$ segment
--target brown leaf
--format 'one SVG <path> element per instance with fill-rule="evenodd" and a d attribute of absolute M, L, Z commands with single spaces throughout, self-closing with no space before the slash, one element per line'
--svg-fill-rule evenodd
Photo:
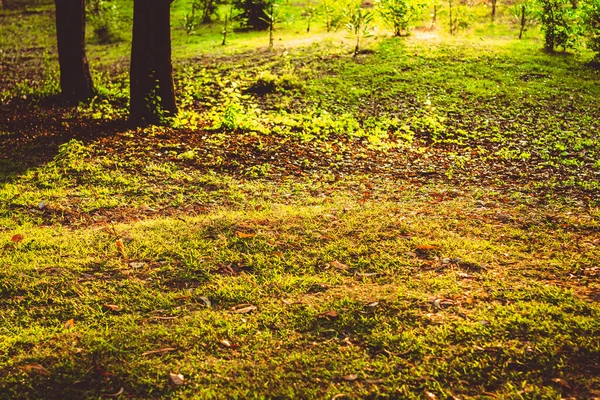
<path fill-rule="evenodd" d="M 177 350 L 174 348 L 168 347 L 170 348 L 165 348 L 149 351 L 147 351 L 141 354 L 142 356 L 146 356 L 156 354 L 161 354 Z"/>
<path fill-rule="evenodd" d="M 417 251 L 426 252 L 433 251 L 439 249 L 439 247 L 432 245 L 419 245 L 415 247 Z"/>
<path fill-rule="evenodd" d="M 437 397 L 434 393 L 427 391 L 425 391 L 424 394 L 426 399 L 433 400 L 437 399 Z"/>
<path fill-rule="evenodd" d="M 336 318 L 339 316 L 337 312 L 334 310 L 329 310 L 317 315 L 321 318 Z"/>
<path fill-rule="evenodd" d="M 121 309 L 122 308 L 117 305 L 105 303 L 106 304 L 103 304 L 104 307 L 113 311 L 117 312 L 121 310 Z"/>
<path fill-rule="evenodd" d="M 118 251 L 124 259 L 126 256 L 124 244 L 122 239 L 117 239 L 116 242 L 116 246 Z"/>
<path fill-rule="evenodd" d="M 70 319 L 64 323 L 64 327 L 68 329 L 69 328 L 75 327 L 74 326 L 74 319 Z"/>
<path fill-rule="evenodd" d="M 384 383 L 384 380 L 382 379 L 368 379 L 364 382 L 371 384 L 379 384 Z"/>
<path fill-rule="evenodd" d="M 33 364 L 28 364 L 21 367 L 25 372 L 30 373 L 36 373 L 41 375 L 48 376 L 50 375 L 50 373 L 46 368 L 41 365 L 37 363 L 31 363 Z"/>
<path fill-rule="evenodd" d="M 257 309 L 257 307 L 253 305 L 247 305 L 247 306 L 239 308 L 234 308 L 233 310 L 235 313 L 242 314 L 248 313 L 253 311 Z"/>
<path fill-rule="evenodd" d="M 343 376 L 342 379 L 349 382 L 356 381 L 358 379 L 358 375 L 356 374 L 350 374 Z"/>
<path fill-rule="evenodd" d="M 181 374 L 170 373 L 169 375 L 171 380 L 175 385 L 180 386 L 184 384 L 185 384 L 185 379 L 183 375 Z"/>
<path fill-rule="evenodd" d="M 350 267 L 336 260 L 331 262 L 330 261 L 329 265 L 334 268 L 341 270 L 348 270 L 349 268 Z"/>
<path fill-rule="evenodd" d="M 24 236 L 21 234 L 16 234 L 12 236 L 11 241 L 15 243 L 20 243 L 22 240 L 23 242 Z"/>
<path fill-rule="evenodd" d="M 257 235 L 253 233 L 247 233 L 239 231 L 236 231 L 235 234 L 238 238 L 243 239 L 248 239 L 253 238 Z"/>
<path fill-rule="evenodd" d="M 224 339 L 220 341 L 220 343 L 227 347 L 232 347 L 232 345 L 230 341 L 226 339 Z"/>
<path fill-rule="evenodd" d="M 571 386 L 570 385 L 565 379 L 559 378 L 553 378 L 552 380 L 553 382 L 558 384 L 559 385 L 563 388 L 569 390 L 571 390 Z"/>

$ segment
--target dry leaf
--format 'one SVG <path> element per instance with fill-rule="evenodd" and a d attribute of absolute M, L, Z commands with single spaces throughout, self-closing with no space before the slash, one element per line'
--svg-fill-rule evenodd
<path fill-rule="evenodd" d="M 181 374 L 170 373 L 169 375 L 172 381 L 175 385 L 180 386 L 184 384 L 185 383 L 185 379 L 183 375 Z"/>
<path fill-rule="evenodd" d="M 555 383 L 556 383 L 565 389 L 570 390 L 571 390 L 571 386 L 569 384 L 565 379 L 559 378 L 554 378 L 551 380 Z"/>
<path fill-rule="evenodd" d="M 122 308 L 117 305 L 104 303 L 106 304 L 102 305 L 106 308 L 116 312 L 120 311 L 121 309 Z"/>
<path fill-rule="evenodd" d="M 437 399 L 437 396 L 433 393 L 428 391 L 424 391 L 426 392 L 424 393 L 426 398 L 432 400 L 433 400 Z"/>
<path fill-rule="evenodd" d="M 330 310 L 319 314 L 318 316 L 321 318 L 336 318 L 339 316 L 337 312 L 334 310 Z"/>
<path fill-rule="evenodd" d="M 116 241 L 116 245 L 117 249 L 121 255 L 121 256 L 125 258 L 126 256 L 124 244 L 122 239 L 117 239 Z"/>
<path fill-rule="evenodd" d="M 241 308 L 234 309 L 234 312 L 239 314 L 243 314 L 251 312 L 257 309 L 257 307 L 253 305 L 249 305 Z"/>
<path fill-rule="evenodd" d="M 168 352 L 174 351 L 177 349 L 173 348 L 170 348 L 164 348 L 156 350 L 148 351 L 142 353 L 142 356 L 146 356 L 154 354 L 160 354 Z"/>
<path fill-rule="evenodd" d="M 368 379 L 364 382 L 371 384 L 379 384 L 384 383 L 384 380 L 382 379 Z"/>
<path fill-rule="evenodd" d="M 257 235 L 253 233 L 247 233 L 239 231 L 236 231 L 235 233 L 237 237 L 241 239 L 246 239 L 253 238 Z"/>
<path fill-rule="evenodd" d="M 342 377 L 342 379 L 349 382 L 356 381 L 358 379 L 358 375 L 356 374 L 349 374 Z"/>
<path fill-rule="evenodd" d="M 64 327 L 66 328 L 70 328 L 74 327 L 74 319 L 70 319 L 64 323 Z"/>
<path fill-rule="evenodd" d="M 122 387 L 121 386 L 120 390 L 115 393 L 109 394 L 110 393 L 102 394 L 103 397 L 118 397 L 122 394 L 124 393 L 124 388 Z"/>
<path fill-rule="evenodd" d="M 204 302 L 204 303 L 209 309 L 212 305 L 212 304 L 210 300 L 207 297 L 203 296 L 199 296 L 198 299 Z"/>
<path fill-rule="evenodd" d="M 415 247 L 417 251 L 426 252 L 436 250 L 438 249 L 438 247 L 433 245 L 419 245 Z"/>
<path fill-rule="evenodd" d="M 15 243 L 17 243 L 21 242 L 24 238 L 25 237 L 21 234 L 16 234 L 12 236 L 11 241 Z"/>
<path fill-rule="evenodd" d="M 350 267 L 336 260 L 329 263 L 330 266 L 340 270 L 348 270 L 349 268 Z"/>
<path fill-rule="evenodd" d="M 144 262 L 130 262 L 129 265 L 131 268 L 138 269 L 145 267 L 147 264 Z"/>
<path fill-rule="evenodd" d="M 224 339 L 220 341 L 220 343 L 227 347 L 231 347 L 232 346 L 231 342 L 226 339 Z"/>
<path fill-rule="evenodd" d="M 42 365 L 35 363 L 31 363 L 33 364 L 28 364 L 23 366 L 22 368 L 25 372 L 30 373 L 35 373 L 40 374 L 45 376 L 49 376 L 50 374 L 48 370 L 44 367 Z"/>

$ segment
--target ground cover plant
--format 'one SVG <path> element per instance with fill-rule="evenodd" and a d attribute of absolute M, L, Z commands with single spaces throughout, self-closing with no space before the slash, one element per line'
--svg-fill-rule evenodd
<path fill-rule="evenodd" d="M 0 150 L 0 398 L 595 398 L 600 396 L 600 141 L 600 78 L 593 52 L 577 44 L 570 53 L 544 53 L 545 38 L 532 16 L 524 33 L 509 4 L 498 0 L 492 24 L 488 7 L 460 4 L 461 20 L 470 21 L 451 35 L 447 5 L 436 3 L 436 29 L 431 29 L 431 2 L 409 37 L 398 37 L 374 11 L 370 32 L 355 53 L 356 37 L 332 20 L 346 5 L 324 2 L 307 32 L 306 9 L 318 4 L 281 4 L 272 49 L 268 31 L 240 31 L 244 21 L 231 21 L 224 47 L 221 15 L 236 16 L 228 4 L 195 2 L 194 18 L 215 6 L 210 23 L 190 22 L 192 2 L 175 0 L 172 7 L 173 59 L 178 111 L 159 126 L 134 127 L 128 123 L 131 5 L 126 2 L 93 2 L 112 14 L 90 16 L 98 25 L 109 20 L 106 42 L 89 29 L 87 51 L 97 95 L 75 106 L 61 101 L 52 4 L 9 2 L 0 15 Z"/>

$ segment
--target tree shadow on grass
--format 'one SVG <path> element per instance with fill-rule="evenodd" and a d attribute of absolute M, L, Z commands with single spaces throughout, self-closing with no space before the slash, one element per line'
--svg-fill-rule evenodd
<path fill-rule="evenodd" d="M 92 143 L 102 138 L 114 136 L 129 129 L 131 125 L 125 120 L 98 120 L 83 115 L 77 111 L 76 107 L 68 105 L 57 96 L 51 96 L 38 99 L 32 98 L 24 99 L 14 98 L 5 103 L 0 109 L 0 185 L 10 181 L 17 176 L 32 168 L 41 166 L 52 160 L 58 153 L 59 146 L 75 139 L 87 144 Z"/>

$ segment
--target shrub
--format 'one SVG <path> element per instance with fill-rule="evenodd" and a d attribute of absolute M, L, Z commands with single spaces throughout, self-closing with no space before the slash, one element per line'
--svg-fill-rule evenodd
<path fill-rule="evenodd" d="M 411 23 L 420 17 L 425 6 L 425 3 L 419 3 L 409 0 L 379 0 L 377 6 L 377 10 L 384 20 L 394 31 L 395 36 L 402 36 L 410 34 L 411 27 Z"/>
<path fill-rule="evenodd" d="M 116 4 L 109 0 L 90 0 L 87 7 L 87 13 L 89 21 L 91 25 L 94 36 L 97 42 L 103 44 L 118 42 L 122 39 L 118 33 L 119 25 L 119 15 Z"/>
<path fill-rule="evenodd" d="M 583 18 L 585 25 L 586 34 L 588 41 L 588 47 L 596 52 L 596 60 L 600 61 L 600 0 L 588 0 L 583 6 Z"/>
<path fill-rule="evenodd" d="M 540 6 L 540 20 L 544 33 L 545 43 L 544 47 L 547 52 L 554 52 L 556 48 L 561 47 L 565 50 L 574 47 L 577 41 L 579 25 L 576 22 L 576 11 L 568 0 L 539 0 Z"/>

